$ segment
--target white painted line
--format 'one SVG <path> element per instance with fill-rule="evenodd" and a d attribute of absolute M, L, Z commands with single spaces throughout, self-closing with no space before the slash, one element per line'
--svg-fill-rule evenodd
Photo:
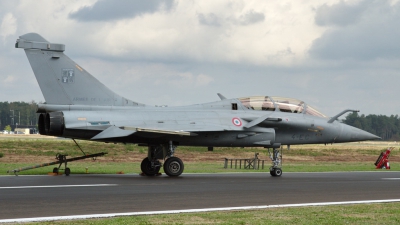
<path fill-rule="evenodd" d="M 11 223 L 34 222 L 39 222 L 61 220 L 91 219 L 92 218 L 107 218 L 121 216 L 130 216 L 151 215 L 168 214 L 191 213 L 207 212 L 218 211 L 246 210 L 253 210 L 273 208 L 295 207 L 316 206 L 343 205 L 352 204 L 358 204 L 381 203 L 400 202 L 400 199 L 389 199 L 385 200 L 375 200 L 355 201 L 333 202 L 314 203 L 292 204 L 269 205 L 259 206 L 228 207 L 224 208 L 210 208 L 198 209 L 176 210 L 157 211 L 137 212 L 116 213 L 102 214 L 76 215 L 66 216 L 43 217 L 29 218 L 24 218 L 6 219 L 0 220 L 0 223 Z"/>
<path fill-rule="evenodd" d="M 381 179 L 388 180 L 400 180 L 400 178 L 383 178 Z"/>
<path fill-rule="evenodd" d="M 57 188 L 74 187 L 89 187 L 106 186 L 117 186 L 117 184 L 87 184 L 85 185 L 56 185 L 38 186 L 20 186 L 4 187 L 0 187 L 0 189 L 21 189 L 38 188 Z"/>

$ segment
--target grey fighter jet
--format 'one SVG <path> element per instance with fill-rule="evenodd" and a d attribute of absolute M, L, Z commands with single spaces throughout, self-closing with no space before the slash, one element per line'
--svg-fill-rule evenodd
<path fill-rule="evenodd" d="M 203 146 L 211 149 L 215 147 L 264 147 L 272 150 L 270 156 L 272 163 L 270 174 L 278 177 L 282 175 L 280 145 L 317 144 L 352 142 L 379 139 L 379 137 L 359 129 L 340 123 L 337 119 L 346 112 L 355 110 L 346 110 L 330 118 L 304 102 L 296 99 L 271 96 L 256 96 L 228 99 L 219 93 L 220 101 L 195 105 L 175 107 L 155 107 L 136 102 L 120 96 L 106 87 L 83 68 L 64 54 L 65 45 L 61 44 L 51 43 L 36 33 L 29 33 L 21 36 L 16 42 L 15 47 L 24 49 L 45 99 L 46 103 L 39 105 L 38 110 L 40 114 L 38 124 L 40 134 L 45 135 L 104 142 L 127 143 L 133 143 L 144 146 L 148 146 L 148 153 L 141 163 L 141 169 L 144 174 L 151 176 L 159 173 L 161 166 L 168 176 L 178 176 L 182 174 L 184 167 L 182 160 L 173 156 L 177 146 Z"/>

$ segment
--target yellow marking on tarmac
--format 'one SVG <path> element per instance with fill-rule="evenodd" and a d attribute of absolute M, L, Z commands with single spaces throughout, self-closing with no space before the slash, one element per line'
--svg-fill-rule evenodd
<path fill-rule="evenodd" d="M 49 176 L 53 176 L 62 175 L 62 173 L 57 173 L 49 172 L 48 174 Z"/>

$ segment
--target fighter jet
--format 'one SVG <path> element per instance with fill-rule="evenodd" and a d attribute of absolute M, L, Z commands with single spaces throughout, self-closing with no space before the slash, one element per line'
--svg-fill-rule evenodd
<path fill-rule="evenodd" d="M 344 113 L 357 110 L 346 110 L 332 117 L 328 117 L 303 101 L 297 99 L 272 96 L 254 96 L 229 99 L 218 93 L 220 100 L 208 103 L 174 107 L 156 107 L 136 102 L 120 96 L 106 87 L 82 67 L 65 55 L 65 44 L 51 43 L 35 32 L 19 36 L 14 47 L 24 49 L 45 99 L 45 104 L 39 104 L 37 113 L 40 113 L 38 124 L 40 134 L 75 139 L 104 142 L 125 143 L 132 143 L 148 147 L 148 153 L 141 163 L 141 171 L 148 176 L 153 176 L 159 173 L 162 166 L 167 176 L 180 176 L 185 168 L 182 160 L 174 156 L 177 146 L 205 146 L 210 150 L 214 147 L 264 147 L 272 150 L 270 156 L 272 163 L 270 174 L 275 177 L 282 176 L 282 153 L 279 148 L 284 145 L 321 144 L 351 142 L 379 139 L 379 137 L 367 132 L 342 123 L 337 120 Z"/>

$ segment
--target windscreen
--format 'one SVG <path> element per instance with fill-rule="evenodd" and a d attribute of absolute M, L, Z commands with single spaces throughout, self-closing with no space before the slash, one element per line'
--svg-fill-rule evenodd
<path fill-rule="evenodd" d="M 326 116 L 314 108 L 310 106 L 307 106 L 307 108 L 305 114 L 310 115 L 321 117 L 328 117 Z"/>

